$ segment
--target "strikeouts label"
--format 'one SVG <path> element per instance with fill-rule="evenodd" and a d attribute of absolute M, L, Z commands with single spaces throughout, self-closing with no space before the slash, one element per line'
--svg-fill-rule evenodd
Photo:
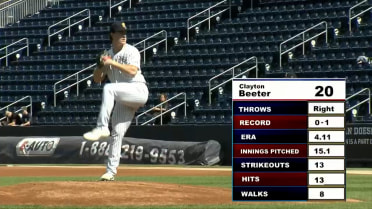
<path fill-rule="evenodd" d="M 233 200 L 243 201 L 298 200 L 302 201 L 311 200 L 346 200 L 345 187 L 345 118 L 345 90 L 346 84 L 345 79 L 234 79 L 232 84 L 233 110 L 233 122 L 232 126 L 233 132 Z"/>

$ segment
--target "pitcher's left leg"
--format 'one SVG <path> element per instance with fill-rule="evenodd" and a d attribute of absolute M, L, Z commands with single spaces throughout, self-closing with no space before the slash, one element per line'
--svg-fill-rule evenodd
<path fill-rule="evenodd" d="M 110 145 L 107 166 L 107 174 L 111 174 L 114 177 L 117 173 L 117 167 L 119 166 L 121 157 L 122 143 L 123 138 L 129 127 L 130 126 L 135 113 L 136 109 L 119 104 L 116 104 L 112 117 L 112 127 L 113 127 L 111 140 L 110 138 L 109 143 Z"/>

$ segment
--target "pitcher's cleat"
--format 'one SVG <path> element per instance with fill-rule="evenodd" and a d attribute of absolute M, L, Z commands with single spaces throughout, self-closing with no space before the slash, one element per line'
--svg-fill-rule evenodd
<path fill-rule="evenodd" d="M 102 175 L 100 179 L 100 181 L 114 181 L 114 176 L 113 175 L 109 173 L 106 173 Z"/>
<path fill-rule="evenodd" d="M 99 127 L 95 128 L 91 131 L 86 133 L 83 135 L 84 139 L 91 141 L 96 141 L 101 139 L 108 138 L 110 136 L 110 132 L 108 128 L 106 127 Z"/>

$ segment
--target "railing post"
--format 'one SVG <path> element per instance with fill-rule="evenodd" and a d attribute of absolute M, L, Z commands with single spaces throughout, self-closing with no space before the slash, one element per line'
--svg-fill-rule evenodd
<path fill-rule="evenodd" d="M 56 107 L 56 86 L 55 84 L 53 88 L 54 90 L 54 107 Z"/>
<path fill-rule="evenodd" d="M 208 90 L 209 98 L 209 105 L 211 105 L 211 89 L 210 91 L 211 87 L 211 80 L 209 80 L 209 92 Z"/>
<path fill-rule="evenodd" d="M 76 76 L 76 81 L 77 85 L 76 92 L 77 90 L 76 95 L 79 96 L 79 73 L 77 73 Z"/>
<path fill-rule="evenodd" d="M 51 42 L 50 38 L 51 40 L 50 28 L 49 26 L 47 31 L 48 35 L 48 46 L 50 47 Z"/>
<path fill-rule="evenodd" d="M 144 61 L 144 65 L 146 62 L 146 50 L 144 50 Z M 146 48 L 146 39 L 144 42 L 144 49 Z"/>
<path fill-rule="evenodd" d="M 112 12 L 111 9 L 112 11 L 111 5 L 112 7 L 112 0 L 109 0 L 109 15 L 110 19 L 112 16 Z"/>
<path fill-rule="evenodd" d="M 279 47 L 279 58 L 280 70 L 282 67 L 282 52 L 281 47 L 282 49 L 282 42 Z"/>
<path fill-rule="evenodd" d="M 89 9 L 88 11 L 88 18 L 89 16 L 88 20 L 89 18 L 89 24 L 88 22 L 90 28 L 91 26 L 91 13 Z"/>
<path fill-rule="evenodd" d="M 6 56 L 6 58 L 5 57 L 6 65 L 7 67 L 8 65 L 8 56 Z M 8 50 L 6 46 L 5 50 L 5 54 L 7 55 L 8 54 Z"/>
<path fill-rule="evenodd" d="M 33 107 L 32 98 L 30 95 L 30 110 L 31 118 L 29 119 L 32 119 L 33 113 L 33 109 L 32 111 Z"/>
<path fill-rule="evenodd" d="M 256 78 L 258 78 L 258 60 L 256 57 L 255 61 L 256 71 Z"/>
<path fill-rule="evenodd" d="M 349 8 L 348 22 L 349 26 L 349 32 L 351 32 L 351 9 L 353 8 Z"/>
<path fill-rule="evenodd" d="M 71 20 L 69 17 L 68 22 L 68 26 L 69 24 L 68 30 L 69 38 L 71 35 Z"/>
<path fill-rule="evenodd" d="M 28 38 L 26 38 L 27 48 L 27 56 L 29 56 L 29 42 Z"/>
<path fill-rule="evenodd" d="M 231 1 L 233 0 L 229 0 L 229 18 L 231 22 L 232 17 L 232 13 L 231 9 L 232 5 L 232 2 Z"/>
<path fill-rule="evenodd" d="M 163 105 L 161 105 L 160 108 L 160 125 L 163 125 Z"/>
<path fill-rule="evenodd" d="M 211 23 L 211 17 L 210 19 L 211 14 L 210 16 L 211 11 L 209 8 L 208 13 L 208 19 L 209 17 L 208 22 L 208 31 L 210 31 Z"/>
<path fill-rule="evenodd" d="M 190 31 L 189 26 L 189 18 L 187 21 L 187 41 L 189 44 L 189 29 Z"/>
<path fill-rule="evenodd" d="M 186 93 L 184 93 L 184 103 L 185 101 L 184 110 L 184 117 L 188 116 L 187 115 L 187 100 Z"/>
<path fill-rule="evenodd" d="M 371 114 L 371 95 L 369 87 L 368 90 L 368 100 L 369 98 L 368 103 L 369 107 L 368 105 L 369 114 Z"/>
<path fill-rule="evenodd" d="M 328 24 L 329 23 L 325 22 L 326 28 L 326 33 L 325 31 L 326 39 L 325 37 L 327 47 L 328 45 Z"/>
<path fill-rule="evenodd" d="M 25 1 L 25 8 L 23 8 L 23 12 L 22 10 L 23 15 L 27 14 L 28 8 L 29 10 L 28 5 L 28 1 Z M 20 16 L 19 18 L 18 15 L 22 15 L 18 13 L 17 18 L 18 21 L 18 17 L 20 20 Z"/>
<path fill-rule="evenodd" d="M 166 31 L 164 31 L 165 37 L 165 51 L 167 54 L 167 35 Z"/>
<path fill-rule="evenodd" d="M 305 33 L 303 33 L 302 35 L 303 41 L 302 39 L 303 45 L 303 50 L 302 51 L 304 56 L 305 54 Z"/>

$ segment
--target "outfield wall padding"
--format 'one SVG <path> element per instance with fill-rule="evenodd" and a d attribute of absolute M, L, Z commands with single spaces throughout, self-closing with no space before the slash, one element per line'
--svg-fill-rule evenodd
<path fill-rule="evenodd" d="M 178 141 L 199 142 L 213 140 L 218 141 L 221 147 L 221 152 L 224 156 L 221 160 L 221 165 L 231 165 L 232 133 L 231 123 L 226 125 L 192 125 L 146 126 L 131 126 L 127 132 L 126 137 L 130 137 L 170 141 Z M 372 166 L 372 156 L 371 152 L 372 148 L 372 124 L 347 124 L 345 130 L 346 137 L 345 140 L 346 145 L 345 149 L 347 166 Z M 0 136 L 75 136 L 81 136 L 84 132 L 88 131 L 93 127 L 81 126 L 74 126 L 70 127 L 62 126 L 51 126 L 41 127 L 0 127 Z"/>
<path fill-rule="evenodd" d="M 110 152 L 110 145 L 108 140 L 90 141 L 84 140 L 82 136 L 61 137 L 55 136 L 30 136 L 22 137 L 19 136 L 15 137 L 0 137 L 0 163 L 6 164 L 23 163 L 56 163 L 73 164 L 77 163 L 94 164 L 104 163 Z M 121 163 L 130 164 L 153 164 L 212 165 L 219 164 L 222 156 L 220 144 L 216 140 L 211 140 L 198 142 L 170 141 L 156 140 L 140 138 L 124 137 L 122 141 L 121 158 Z"/>

